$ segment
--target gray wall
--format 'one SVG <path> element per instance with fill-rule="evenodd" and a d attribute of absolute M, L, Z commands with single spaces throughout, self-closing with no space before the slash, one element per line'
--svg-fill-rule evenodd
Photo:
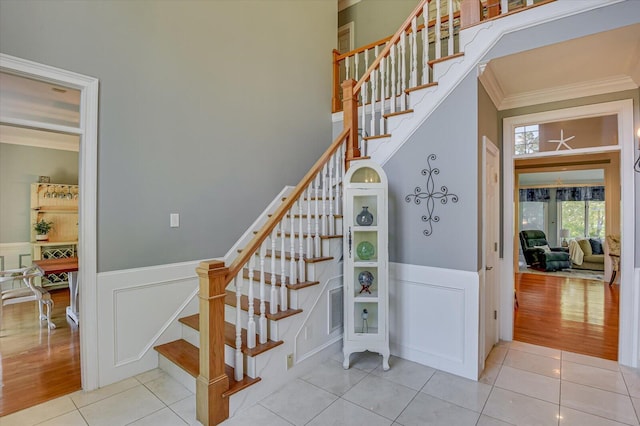
<path fill-rule="evenodd" d="M 51 183 L 69 184 L 74 185 L 78 183 L 78 153 L 76 152 L 0 143 L 0 243 L 30 242 L 30 192 L 31 184 L 38 181 L 39 176 L 50 176 Z"/>
<path fill-rule="evenodd" d="M 362 0 L 362 1 L 350 7 L 343 10 L 338 13 L 338 27 L 353 21 L 355 30 L 354 40 L 355 44 L 354 48 L 362 46 L 392 35 L 395 33 L 411 12 L 418 5 L 418 0 Z"/>
<path fill-rule="evenodd" d="M 107 271 L 222 256 L 285 184 L 295 184 L 331 142 L 330 100 L 331 92 L 331 52 L 336 42 L 337 8 L 336 1 L 314 0 L 301 1 L 270 0 L 214 1 L 86 1 L 76 2 L 3 0 L 0 4 L 0 52 L 93 76 L 100 80 L 98 177 L 98 271 Z M 169 228 L 169 213 L 180 213 L 180 228 Z"/>
<path fill-rule="evenodd" d="M 389 179 L 390 217 L 389 223 L 390 261 L 403 263 L 473 271 L 477 271 L 479 262 L 478 243 L 478 194 L 477 190 L 478 168 L 477 129 L 478 107 L 476 102 L 470 102 L 470 93 L 477 93 L 477 78 L 470 74 L 461 83 L 443 102 L 425 122 L 384 166 Z M 415 188 L 419 186 L 423 192 L 427 190 L 427 179 L 420 172 L 428 167 L 427 157 L 434 153 L 438 158 L 431 162 L 431 167 L 439 169 L 439 174 L 434 176 L 433 192 L 441 192 L 441 186 L 446 186 L 449 192 L 457 195 L 459 199 L 456 204 L 449 200 L 446 205 L 435 199 L 433 214 L 440 217 L 440 221 L 433 224 L 432 236 L 425 236 L 422 231 L 428 228 L 420 218 L 428 212 L 425 199 L 420 205 L 405 202 L 406 195 L 414 193 Z"/>

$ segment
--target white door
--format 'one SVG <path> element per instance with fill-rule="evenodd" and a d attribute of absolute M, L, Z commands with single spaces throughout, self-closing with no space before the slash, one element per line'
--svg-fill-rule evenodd
<path fill-rule="evenodd" d="M 483 214 L 484 256 L 483 254 L 485 273 L 484 310 L 484 358 L 485 360 L 493 346 L 498 340 L 498 327 L 497 314 L 499 287 L 498 279 L 499 247 L 499 219 L 500 215 L 499 204 L 500 161 L 498 148 L 485 136 L 483 140 L 485 161 L 484 162 L 484 187 Z"/>

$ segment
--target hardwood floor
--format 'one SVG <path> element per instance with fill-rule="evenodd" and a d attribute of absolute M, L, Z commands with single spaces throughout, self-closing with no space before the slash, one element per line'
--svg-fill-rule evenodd
<path fill-rule="evenodd" d="M 593 356 L 613 360 L 618 360 L 619 292 L 619 285 L 610 286 L 603 281 L 569 278 L 537 274 L 517 273 L 515 277 L 515 284 L 519 306 L 514 312 L 514 340 Z"/>
<path fill-rule="evenodd" d="M 0 354 L 1 360 L 0 381 L 0 417 L 11 413 L 81 389 L 79 329 L 66 315 L 65 310 L 69 303 L 69 289 L 51 291 L 54 304 L 52 319 L 57 328 L 49 332 L 44 321 L 42 325 L 38 319 L 38 309 L 35 302 L 31 302 L 5 306 L 0 321 Z"/>

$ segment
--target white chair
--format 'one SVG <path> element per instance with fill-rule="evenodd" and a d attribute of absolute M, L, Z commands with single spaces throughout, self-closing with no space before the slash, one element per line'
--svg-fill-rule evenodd
<path fill-rule="evenodd" d="M 45 289 L 33 283 L 33 279 L 42 275 L 36 267 L 32 266 L 31 267 L 0 271 L 0 283 L 16 280 L 22 280 L 25 286 L 13 289 L 1 291 L 0 318 L 2 314 L 2 307 L 13 304 L 34 301 L 38 302 L 40 322 L 46 320 L 49 329 L 55 329 L 55 325 L 51 320 L 51 316 L 53 305 L 53 301 L 49 292 Z M 46 314 L 43 312 L 46 305 Z"/>

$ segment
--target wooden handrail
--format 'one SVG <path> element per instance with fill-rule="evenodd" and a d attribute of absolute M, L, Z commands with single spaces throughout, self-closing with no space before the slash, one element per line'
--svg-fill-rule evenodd
<path fill-rule="evenodd" d="M 393 36 L 393 34 L 382 39 L 373 42 L 345 53 L 336 55 L 333 59 L 338 63 L 346 58 L 373 48 L 377 46 L 380 46 L 388 42 Z M 429 21 L 428 26 L 430 28 L 434 27 L 436 23 L 436 19 L 432 19 L 434 20 Z M 460 18 L 460 10 L 453 13 L 454 20 Z M 446 15 L 441 19 L 441 23 L 448 22 L 450 16 Z M 420 24 L 417 28 L 418 32 L 425 28 L 425 24 Z M 412 32 L 412 28 L 410 27 L 404 31 L 407 35 Z"/>
<path fill-rule="evenodd" d="M 349 133 L 349 129 L 344 129 L 340 135 L 336 138 L 332 144 L 318 160 L 302 179 L 287 198 L 276 210 L 273 214 L 255 235 L 229 267 L 225 280 L 227 284 L 235 277 L 258 249 L 265 239 L 271 235 L 271 233 L 291 208 L 293 204 L 302 194 L 307 187 L 341 145 Z"/>

